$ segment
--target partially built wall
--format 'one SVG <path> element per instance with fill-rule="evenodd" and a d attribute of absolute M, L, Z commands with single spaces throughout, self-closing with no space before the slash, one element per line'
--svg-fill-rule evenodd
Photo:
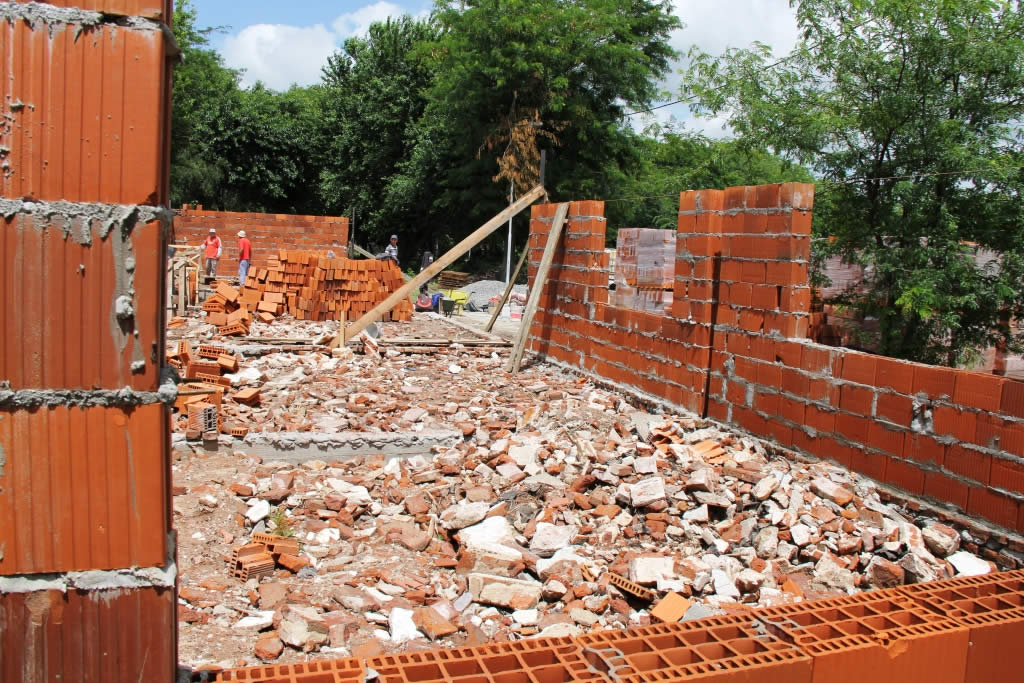
<path fill-rule="evenodd" d="M 176 212 L 174 224 L 174 242 L 197 246 L 207 238 L 210 228 L 215 229 L 222 242 L 223 250 L 217 269 L 218 276 L 238 275 L 238 232 L 244 230 L 252 243 L 251 267 L 263 267 L 271 259 L 276 259 L 279 250 L 334 251 L 337 257 L 342 257 L 348 244 L 349 232 L 349 218 L 343 217 L 211 211 L 196 205 L 186 205 Z"/>
<path fill-rule="evenodd" d="M 994 375 L 912 363 L 808 342 L 811 294 L 808 282 L 813 185 L 785 184 L 685 192 L 680 197 L 673 299 L 669 316 L 610 306 L 607 286 L 604 207 L 601 201 L 574 202 L 530 335 L 529 348 L 551 360 L 626 389 L 742 429 L 790 449 L 837 462 L 891 486 L 1008 529 L 1024 531 L 1024 383 Z M 530 277 L 535 278 L 556 204 L 533 206 L 530 233 Z"/>
<path fill-rule="evenodd" d="M 167 207 L 170 74 L 177 51 L 167 25 L 172 3 L 135 0 L 92 0 L 77 10 L 68 3 L 0 3 L 0 321 L 0 511 L 0 681 L 173 681 L 176 669 L 175 547 L 171 529 L 167 403 L 175 389 L 162 386 L 164 257 L 172 215 Z"/>

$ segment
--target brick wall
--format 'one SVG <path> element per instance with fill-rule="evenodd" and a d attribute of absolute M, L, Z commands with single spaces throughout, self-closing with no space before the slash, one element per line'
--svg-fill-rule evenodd
<path fill-rule="evenodd" d="M 991 375 L 910 363 L 812 343 L 806 339 L 811 301 L 807 277 L 813 185 L 787 184 L 682 193 L 680 200 L 675 287 L 671 316 L 622 309 L 609 305 L 605 273 L 603 202 L 572 202 L 568 224 L 531 330 L 530 349 L 558 362 L 668 403 L 741 428 L 786 447 L 836 461 L 907 492 L 931 498 L 1007 528 L 1024 532 L 1024 383 Z M 530 240 L 530 277 L 534 278 L 556 205 L 533 206 Z"/>
<path fill-rule="evenodd" d="M 243 229 L 252 243 L 252 267 L 264 266 L 268 258 L 275 258 L 279 249 L 314 250 L 334 250 L 340 257 L 348 244 L 349 219 L 344 217 L 306 216 L 301 215 L 218 212 L 187 206 L 176 212 L 174 223 L 174 243 L 201 244 L 206 238 L 211 228 L 215 228 L 223 244 L 223 252 L 218 267 L 218 275 L 229 276 L 238 274 L 238 232 Z"/>
<path fill-rule="evenodd" d="M 176 604 L 173 536 L 171 531 L 168 409 L 160 385 L 163 345 L 164 254 L 172 217 L 167 202 L 167 150 L 172 49 L 165 24 L 171 3 L 130 0 L 89 0 L 87 13 L 60 5 L 0 3 L 0 305 L 0 511 L 0 681 L 174 681 L 176 669 Z"/>

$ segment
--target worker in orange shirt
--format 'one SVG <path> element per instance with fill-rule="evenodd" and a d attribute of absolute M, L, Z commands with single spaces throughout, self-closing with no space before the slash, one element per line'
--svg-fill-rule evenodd
<path fill-rule="evenodd" d="M 251 241 L 247 238 L 245 230 L 238 232 L 239 268 L 239 286 L 244 285 L 250 265 L 251 253 Z"/>
<path fill-rule="evenodd" d="M 204 247 L 206 259 L 205 268 L 205 273 L 207 277 L 216 277 L 218 259 L 220 258 L 222 250 L 222 244 L 220 239 L 216 234 L 216 230 L 211 227 L 209 234 L 204 243 Z"/>

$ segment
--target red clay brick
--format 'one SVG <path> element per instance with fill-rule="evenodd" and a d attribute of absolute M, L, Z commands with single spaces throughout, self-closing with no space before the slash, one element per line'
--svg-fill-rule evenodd
<path fill-rule="evenodd" d="M 957 372 L 949 368 L 923 365 L 914 365 L 914 372 L 913 393 L 923 393 L 934 399 L 944 397 L 952 398 L 955 390 Z"/>
<path fill-rule="evenodd" d="M 1009 528 L 1015 528 L 1018 519 L 1019 507 L 1018 501 L 1000 493 L 984 487 L 970 486 L 967 509 L 970 514 L 977 515 L 1002 526 Z"/>
<path fill-rule="evenodd" d="M 912 462 L 903 459 L 893 458 L 886 465 L 886 478 L 887 482 L 916 495 L 924 494 L 925 478 L 925 471 L 921 469 Z"/>
<path fill-rule="evenodd" d="M 758 208 L 775 208 L 779 206 L 781 190 L 781 185 L 777 184 L 767 184 L 754 187 L 755 195 L 755 206 Z"/>
<path fill-rule="evenodd" d="M 775 344 L 775 360 L 782 363 L 789 368 L 800 368 L 803 345 L 799 343 L 790 341 L 780 341 Z"/>
<path fill-rule="evenodd" d="M 797 370 L 785 367 L 782 371 L 782 382 L 781 386 L 784 391 L 797 396 L 808 396 L 809 378 L 804 374 Z"/>
<path fill-rule="evenodd" d="M 133 330 L 138 330 L 138 336 L 111 329 L 117 292 L 115 278 L 120 268 L 114 244 L 121 232 L 113 231 L 103 240 L 104 227 L 97 220 L 88 225 L 78 221 L 73 227 L 77 234 L 89 234 L 91 246 L 64 237 L 60 220 L 45 227 L 33 217 L 16 215 L 0 222 L 6 238 L 0 241 L 0 309 L 14 313 L 0 317 L 0 376 L 15 388 L 119 389 L 127 386 L 139 391 L 155 391 L 159 384 L 160 361 L 154 362 L 153 355 L 162 347 L 165 293 L 160 287 L 165 249 L 161 223 L 138 224 L 132 232 L 130 242 L 136 262 Z M 142 370 L 134 373 L 132 366 L 137 359 L 144 362 Z"/>
<path fill-rule="evenodd" d="M 1021 461 L 995 457 L 992 461 L 992 470 L 990 484 L 994 487 L 1005 489 L 1017 493 L 1024 494 L 1024 465 Z"/>
<path fill-rule="evenodd" d="M 976 413 L 969 411 L 964 411 L 945 405 L 937 405 L 933 411 L 933 430 L 938 435 L 951 435 L 961 441 L 974 442 L 976 433 L 977 417 Z"/>
<path fill-rule="evenodd" d="M 907 432 L 904 441 L 904 455 L 918 462 L 927 463 L 932 463 L 939 466 L 943 465 L 947 448 L 945 444 L 939 442 L 931 436 Z"/>
<path fill-rule="evenodd" d="M 896 392 L 909 395 L 913 393 L 914 375 L 914 364 L 883 357 L 876 357 L 876 373 L 874 383 L 877 387 L 888 388 Z"/>
<path fill-rule="evenodd" d="M 967 509 L 969 489 L 967 485 L 943 473 L 930 471 L 925 474 L 925 485 L 924 494 L 940 501 L 953 504 L 963 510 Z"/>
<path fill-rule="evenodd" d="M 753 285 L 751 304 L 754 308 L 765 310 L 774 310 L 778 309 L 779 303 L 779 296 L 778 287 L 771 285 Z"/>
<path fill-rule="evenodd" d="M 1013 379 L 1007 379 L 1003 385 L 1000 410 L 1004 414 L 1020 418 L 1024 418 L 1024 381 Z"/>
<path fill-rule="evenodd" d="M 172 15 L 170 0 L 50 0 L 47 4 L 59 7 L 75 7 L 80 9 L 118 16 L 136 16 L 162 20 L 168 24 Z M 14 0 L 14 2 L 23 3 L 31 2 L 33 0 Z"/>
<path fill-rule="evenodd" d="M 805 411 L 805 424 L 818 432 L 827 434 L 835 431 L 836 413 L 831 411 L 826 411 L 821 409 L 814 405 L 807 405 Z"/>
<path fill-rule="evenodd" d="M 814 185 L 810 183 L 786 183 L 780 186 L 780 205 L 783 207 L 791 207 L 794 211 L 794 216 L 800 210 L 809 211 L 813 208 L 814 198 Z"/>
<path fill-rule="evenodd" d="M 904 433 L 902 430 L 893 428 L 882 422 L 876 421 L 872 421 L 867 435 L 864 439 L 864 443 L 871 447 L 897 457 L 902 457 L 903 451 Z"/>
<path fill-rule="evenodd" d="M 1014 455 L 1024 457 L 1024 422 L 1016 422 L 1004 421 L 1002 431 L 1000 442 L 1001 449 Z"/>
<path fill-rule="evenodd" d="M 1000 408 L 1004 379 L 995 375 L 970 372 L 961 370 L 956 372 L 956 385 L 954 397 L 955 402 L 967 406 L 989 411 L 998 412 Z"/>
<path fill-rule="evenodd" d="M 891 394 L 883 392 L 879 392 L 877 396 L 876 407 L 876 416 L 898 425 L 905 427 L 909 427 L 912 419 L 913 411 L 913 403 L 910 398 L 897 394 Z"/>
<path fill-rule="evenodd" d="M 849 384 L 845 384 L 840 387 L 840 407 L 844 410 L 863 416 L 872 416 L 872 406 L 874 399 L 874 392 L 869 389 Z"/>
<path fill-rule="evenodd" d="M 836 417 L 836 432 L 855 442 L 859 442 L 867 436 L 872 422 L 870 419 L 844 413 L 839 413 Z"/>
<path fill-rule="evenodd" d="M 778 406 L 778 416 L 799 425 L 805 424 L 805 415 L 807 407 L 804 403 L 784 397 L 781 397 Z"/>
<path fill-rule="evenodd" d="M 166 203 L 164 131 L 170 116 L 166 84 L 166 39 L 160 30 L 144 30 L 101 24 L 86 31 L 34 29 L 27 21 L 0 22 L 0 102 L 29 104 L 13 112 L 5 145 L 9 148 L 7 172 L 0 173 L 0 196 L 31 199 L 154 205 Z M 102 83 L 83 86 L 102 72 Z M 90 96 L 82 96 L 82 87 L 89 89 Z"/>
<path fill-rule="evenodd" d="M 888 464 L 892 460 L 888 456 L 855 448 L 851 452 L 852 457 L 850 467 L 857 472 L 881 482 L 886 481 L 886 473 Z"/>
<path fill-rule="evenodd" d="M 944 468 L 949 471 L 971 479 L 984 485 L 989 484 L 991 475 L 992 461 L 992 456 L 973 449 L 967 448 L 959 444 L 952 444 L 947 451 L 944 463 Z"/>
<path fill-rule="evenodd" d="M 0 509 L 5 510 L 5 523 L 0 525 L 0 547 L 5 548 L 0 563 L 0 575 L 61 572 L 94 569 L 163 566 L 167 556 L 169 473 L 167 412 L 161 403 L 130 409 L 65 407 L 0 414 L 0 450 L 7 458 L 0 482 Z"/>
<path fill-rule="evenodd" d="M 876 364 L 878 357 L 862 353 L 849 352 L 844 355 L 842 378 L 846 380 L 869 386 L 874 386 L 876 371 Z"/>

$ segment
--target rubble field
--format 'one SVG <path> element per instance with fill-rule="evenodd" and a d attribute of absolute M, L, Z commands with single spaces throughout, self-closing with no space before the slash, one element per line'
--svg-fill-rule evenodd
<path fill-rule="evenodd" d="M 240 361 L 220 408 L 224 419 L 248 426 L 248 440 L 267 432 L 455 433 L 453 441 L 417 455 L 390 458 L 384 453 L 292 463 L 247 453 L 246 441 L 221 434 L 216 442 L 186 439 L 187 415 L 174 416 L 173 506 L 179 561 L 179 661 L 198 669 L 391 653 L 639 626 L 998 569 L 983 557 L 983 540 L 919 511 L 884 502 L 871 481 L 836 465 L 794 459 L 764 443 L 689 415 L 650 414 L 639 403 L 544 363 L 531 362 L 515 377 L 503 371 L 509 351 L 431 314 L 416 314 L 410 323 L 383 323 L 380 338 L 329 353 L 323 345 L 338 325 L 280 318 L 269 324 L 253 323 L 249 340 L 216 338 L 216 328 L 191 317 L 169 329 L 169 343 L 221 344 Z M 259 388 L 259 403 L 246 406 L 231 400 L 231 391 Z M 432 340 L 434 347 L 417 346 L 414 339 Z"/>

